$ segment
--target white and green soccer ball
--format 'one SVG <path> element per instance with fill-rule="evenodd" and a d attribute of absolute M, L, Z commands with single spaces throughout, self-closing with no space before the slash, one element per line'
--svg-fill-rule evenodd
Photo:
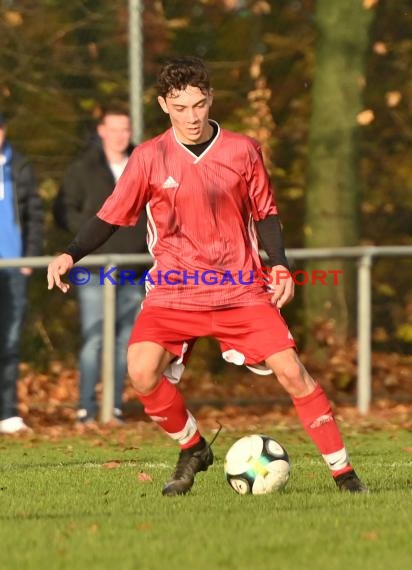
<path fill-rule="evenodd" d="M 225 459 L 224 468 L 227 481 L 236 492 L 242 495 L 248 494 L 259 495 L 271 493 L 283 489 L 289 480 L 290 470 L 290 462 L 288 454 L 281 444 L 269 436 L 255 434 L 243 437 L 235 442 L 228 451 Z"/>

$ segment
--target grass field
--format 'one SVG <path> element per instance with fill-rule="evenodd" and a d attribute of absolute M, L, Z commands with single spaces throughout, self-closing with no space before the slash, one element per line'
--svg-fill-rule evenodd
<path fill-rule="evenodd" d="M 404 430 L 351 433 L 347 440 L 353 462 L 371 491 L 370 495 L 362 496 L 338 493 L 321 459 L 301 431 L 270 431 L 287 449 L 292 461 L 291 480 L 283 493 L 257 497 L 236 495 L 225 481 L 223 473 L 223 459 L 227 449 L 241 433 L 221 433 L 215 445 L 216 463 L 208 472 L 199 475 L 191 494 L 185 497 L 165 498 L 161 496 L 162 483 L 172 471 L 176 458 L 176 448 L 161 436 L 137 437 L 131 428 L 119 443 L 118 431 L 108 436 L 94 435 L 51 442 L 39 437 L 0 440 L 0 570 L 74 569 L 79 570 L 266 570 L 275 569 L 404 570 L 412 568 L 412 434 Z"/>

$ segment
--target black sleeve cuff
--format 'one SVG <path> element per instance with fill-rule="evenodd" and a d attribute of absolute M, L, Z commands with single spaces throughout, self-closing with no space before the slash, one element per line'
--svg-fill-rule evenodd
<path fill-rule="evenodd" d="M 283 241 L 282 230 L 278 215 L 271 215 L 263 220 L 255 222 L 257 230 L 261 243 L 269 258 L 269 262 L 271 266 L 281 265 L 290 270 L 290 266 L 286 257 Z"/>
<path fill-rule="evenodd" d="M 64 252 L 70 255 L 75 263 L 92 252 L 108 240 L 114 232 L 118 230 L 119 226 L 110 224 L 102 220 L 96 216 L 92 216 L 80 230 L 76 236 L 66 249 Z"/>

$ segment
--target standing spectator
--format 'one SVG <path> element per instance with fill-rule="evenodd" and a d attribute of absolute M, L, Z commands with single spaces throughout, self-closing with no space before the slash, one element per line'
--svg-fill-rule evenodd
<path fill-rule="evenodd" d="M 0 113 L 0 258 L 5 259 L 42 255 L 42 233 L 43 211 L 33 170 L 27 159 L 18 152 L 6 139 L 6 121 L 4 115 Z M 33 269 L 26 268 L 0 268 L 0 434 L 11 434 L 29 429 L 18 413 L 17 383 L 19 374 L 20 343 L 27 300 L 27 281 Z"/>
<path fill-rule="evenodd" d="M 58 225 L 75 235 L 84 223 L 104 202 L 111 193 L 124 168 L 133 149 L 131 142 L 131 122 L 127 113 L 120 109 L 111 108 L 104 111 L 97 128 L 97 140 L 93 139 L 86 151 L 68 167 L 54 209 L 55 218 Z M 100 282 L 99 268 L 93 267 L 88 284 L 77 287 L 80 309 L 82 336 L 82 345 L 80 355 L 80 399 L 77 415 L 78 423 L 88 423 L 95 421 L 97 410 L 96 387 L 100 376 L 103 327 L 103 296 L 104 290 Z M 119 423 L 123 420 L 122 403 L 124 383 L 126 372 L 126 349 L 132 326 L 144 295 L 144 286 L 127 283 L 116 287 L 116 306 L 115 387 L 113 419 Z M 108 242 L 95 253 L 147 253 L 146 236 L 146 223 L 144 217 L 137 226 L 122 229 L 114 234 Z M 133 269 L 143 274 L 143 267 Z"/>

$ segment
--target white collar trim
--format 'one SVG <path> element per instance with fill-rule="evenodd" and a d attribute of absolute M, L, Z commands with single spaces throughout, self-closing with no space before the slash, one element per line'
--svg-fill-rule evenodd
<path fill-rule="evenodd" d="M 209 151 L 214 145 L 218 139 L 220 135 L 221 130 L 219 124 L 213 120 L 209 120 L 209 123 L 217 127 L 217 132 L 211 143 L 207 147 L 202 153 L 198 156 L 191 151 L 182 143 L 178 139 L 175 131 L 173 127 L 172 128 L 175 139 L 178 144 L 188 153 L 195 158 L 194 164 L 198 163 Z"/>

